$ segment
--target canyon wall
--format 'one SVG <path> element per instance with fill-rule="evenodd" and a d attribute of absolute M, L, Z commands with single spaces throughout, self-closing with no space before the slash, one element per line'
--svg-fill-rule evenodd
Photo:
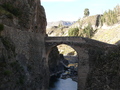
<path fill-rule="evenodd" d="M 45 54 L 45 48 L 44 41 L 46 26 L 46 18 L 44 9 L 41 5 L 39 0 L 0 0 L 0 89 L 3 90 L 47 90 L 49 83 L 49 75 L 48 62 L 46 61 Z"/>
<path fill-rule="evenodd" d="M 119 73 L 120 67 L 120 46 L 115 46 L 117 47 L 112 47 L 104 49 L 95 49 L 97 48 L 91 49 L 90 47 L 89 52 L 89 58 L 90 56 L 89 63 L 90 69 L 89 73 L 87 77 L 86 83 L 85 90 L 119 90 L 120 88 L 120 82 L 119 84 L 120 77 Z"/>

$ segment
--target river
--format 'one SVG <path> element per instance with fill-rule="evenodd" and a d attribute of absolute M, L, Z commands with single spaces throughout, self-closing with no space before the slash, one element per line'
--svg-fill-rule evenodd
<path fill-rule="evenodd" d="M 52 87 L 48 90 L 77 90 L 77 82 L 74 81 L 70 78 L 64 79 L 58 78 L 56 82 L 54 83 L 54 87 Z"/>

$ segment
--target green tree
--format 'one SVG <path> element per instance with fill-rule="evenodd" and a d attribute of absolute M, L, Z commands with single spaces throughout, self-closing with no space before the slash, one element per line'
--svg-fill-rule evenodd
<path fill-rule="evenodd" d="M 119 4 L 115 6 L 117 7 L 114 8 L 114 10 L 116 13 L 118 17 L 120 14 L 120 5 Z"/>
<path fill-rule="evenodd" d="M 91 23 L 88 23 L 88 24 L 84 29 L 80 30 L 79 35 L 79 36 L 84 37 L 92 38 L 91 37 L 93 36 L 94 32 L 93 28 L 92 27 Z"/>
<path fill-rule="evenodd" d="M 84 13 L 85 18 L 87 15 L 88 17 L 90 13 L 88 8 L 85 8 Z"/>
<path fill-rule="evenodd" d="M 79 34 L 79 28 L 70 28 L 68 32 L 68 35 L 71 36 L 78 36 Z"/>
<path fill-rule="evenodd" d="M 59 28 L 64 26 L 61 24 L 58 25 Z"/>
<path fill-rule="evenodd" d="M 2 6 L 4 9 L 17 17 L 21 16 L 22 14 L 22 13 L 19 8 L 15 8 L 12 4 L 8 3 L 4 3 Z M 10 17 L 11 17 L 11 16 L 10 15 Z"/>
<path fill-rule="evenodd" d="M 116 11 L 114 10 L 109 10 L 104 12 L 102 17 L 101 18 L 101 22 L 102 24 L 105 23 L 108 25 L 112 25 L 118 22 L 117 15 Z"/>

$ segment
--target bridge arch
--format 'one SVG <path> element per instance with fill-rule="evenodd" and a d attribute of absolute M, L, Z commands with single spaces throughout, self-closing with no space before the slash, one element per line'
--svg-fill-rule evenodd
<path fill-rule="evenodd" d="M 72 48 L 78 53 L 79 51 L 77 47 L 73 45 L 64 43 L 57 43 L 46 47 L 46 55 L 48 56 L 51 51 L 53 48 L 63 44 L 71 47 Z M 79 57 L 79 56 L 78 55 L 78 57 Z"/>
<path fill-rule="evenodd" d="M 47 42 L 46 45 L 46 49 L 47 61 L 48 59 L 49 54 L 53 48 L 59 45 L 64 44 L 69 46 L 74 49 L 77 53 L 78 59 L 78 82 L 79 80 L 78 84 L 78 88 L 81 90 L 83 90 L 85 86 L 86 81 L 88 73 L 89 73 L 89 58 L 88 51 L 83 47 L 78 46 L 80 45 L 75 45 L 74 43 L 68 42 Z"/>

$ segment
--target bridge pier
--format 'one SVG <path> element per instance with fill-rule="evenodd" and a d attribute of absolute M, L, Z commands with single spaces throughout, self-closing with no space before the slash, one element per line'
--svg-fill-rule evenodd
<path fill-rule="evenodd" d="M 79 53 L 78 57 L 79 55 L 78 68 L 78 90 L 84 90 L 85 89 L 85 85 L 88 73 L 89 73 L 89 59 L 88 52 L 83 48 L 79 48 L 78 55 Z"/>

